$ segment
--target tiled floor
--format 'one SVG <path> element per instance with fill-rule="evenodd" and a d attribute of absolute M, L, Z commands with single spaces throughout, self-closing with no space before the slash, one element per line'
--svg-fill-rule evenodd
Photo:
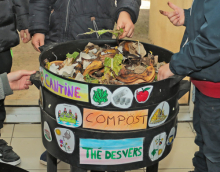
<path fill-rule="evenodd" d="M 20 167 L 27 170 L 31 172 L 46 172 L 46 166 L 39 164 L 39 158 L 42 152 L 45 150 L 42 143 L 41 136 L 41 128 L 40 124 L 6 124 L 2 130 L 2 138 L 6 140 L 13 148 L 16 153 L 20 156 L 22 161 Z M 173 148 L 170 154 L 163 160 L 159 164 L 159 172 L 187 172 L 193 169 L 192 159 L 194 152 L 198 150 L 198 147 L 194 144 L 194 140 L 195 134 L 192 129 L 192 124 L 187 122 L 185 123 L 178 123 L 177 136 L 174 142 Z M 58 164 L 58 172 L 69 172 L 69 165 L 62 162 Z M 134 170 L 131 172 L 143 172 L 143 169 L 139 169 L 138 170 Z"/>

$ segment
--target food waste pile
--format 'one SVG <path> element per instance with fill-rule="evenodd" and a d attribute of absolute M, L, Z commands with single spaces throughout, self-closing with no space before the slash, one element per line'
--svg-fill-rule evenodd
<path fill-rule="evenodd" d="M 129 85 L 143 83 L 149 83 L 153 82 L 157 80 L 157 72 L 160 67 L 167 63 L 163 62 L 159 63 L 158 60 L 158 56 L 152 54 L 152 52 L 147 52 L 142 44 L 139 42 L 122 41 L 118 46 L 114 47 L 107 45 L 101 47 L 92 43 L 88 43 L 84 50 L 80 52 L 75 52 L 72 54 L 66 54 L 66 60 L 62 61 L 54 61 L 50 62 L 46 59 L 44 62 L 47 69 L 52 72 L 58 75 L 71 79 L 84 82 L 100 84 L 115 85 Z"/>

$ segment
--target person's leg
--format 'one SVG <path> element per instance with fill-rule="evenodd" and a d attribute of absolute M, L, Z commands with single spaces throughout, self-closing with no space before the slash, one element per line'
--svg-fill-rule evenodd
<path fill-rule="evenodd" d="M 193 160 L 193 164 L 195 168 L 195 172 L 208 172 L 208 170 L 206 162 L 206 157 L 204 156 L 203 149 L 204 143 L 203 139 L 202 134 L 200 123 L 201 118 L 200 109 L 200 103 L 199 98 L 201 93 L 197 90 L 196 91 L 195 96 L 195 100 L 193 116 L 193 125 L 197 135 L 195 139 L 195 144 L 199 146 L 199 151 L 195 152 Z"/>
<path fill-rule="evenodd" d="M 47 151 L 45 151 L 41 154 L 40 159 L 40 163 L 43 165 L 47 166 Z M 61 162 L 59 161 L 61 160 L 57 159 L 57 163 Z"/>
<path fill-rule="evenodd" d="M 0 139 L 0 162 L 5 163 L 12 165 L 17 165 L 21 162 L 20 158 L 12 149 L 12 147 L 7 145 L 7 142 L 2 139 Z M 3 72 L 9 73 L 11 70 L 12 63 L 12 59 L 10 49 L 9 50 L 2 52 L 0 52 L 0 74 L 5 73 Z M 0 102 L 0 129 L 3 128 L 3 123 L 5 119 L 6 115 L 4 104 L 4 100 L 3 100 L 1 101 Z"/>
<path fill-rule="evenodd" d="M 8 51 L 0 52 L 0 74 L 4 73 L 5 72 L 9 73 L 11 69 L 12 63 L 12 59 L 10 50 L 6 50 Z M 5 119 L 6 115 L 6 113 L 4 105 L 4 100 L 0 101 L 0 129 L 3 128 L 3 123 Z"/>
<path fill-rule="evenodd" d="M 220 99 L 217 99 L 205 96 L 206 95 L 201 94 L 199 98 L 200 104 L 200 111 L 201 117 L 200 122 L 202 137 L 204 142 L 203 147 L 203 152 L 206 158 L 207 165 L 208 169 L 208 172 L 220 172 L 220 151 L 219 147 L 220 141 Z"/>
<path fill-rule="evenodd" d="M 5 72 L 9 73 L 11 71 L 12 63 L 12 58 L 11 54 L 10 49 L 9 50 L 2 52 L 0 52 L 0 74 L 4 73 Z"/>

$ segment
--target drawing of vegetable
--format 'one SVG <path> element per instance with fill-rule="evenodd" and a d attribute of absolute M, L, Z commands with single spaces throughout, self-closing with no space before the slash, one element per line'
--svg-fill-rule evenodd
<path fill-rule="evenodd" d="M 148 90 L 150 90 L 150 88 L 147 88 L 143 89 L 142 87 L 142 91 L 138 91 L 138 89 L 136 93 L 136 97 L 139 103 L 140 102 L 145 102 L 148 98 L 149 94 Z"/>
<path fill-rule="evenodd" d="M 125 96 L 128 92 L 128 90 L 126 89 L 124 89 L 119 92 L 114 96 L 113 97 L 113 101 L 116 103 L 114 104 L 118 104 L 123 101 L 122 97 Z"/>
<path fill-rule="evenodd" d="M 104 91 L 103 89 L 99 89 L 98 87 L 97 91 L 94 90 L 93 100 L 99 104 L 100 106 L 103 101 L 104 103 L 108 101 L 108 97 L 107 99 L 108 95 L 107 90 Z"/>

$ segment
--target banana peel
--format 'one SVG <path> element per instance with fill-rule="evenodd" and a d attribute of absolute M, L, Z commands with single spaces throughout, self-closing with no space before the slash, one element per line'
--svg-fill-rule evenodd
<path fill-rule="evenodd" d="M 147 83 L 149 83 L 153 81 L 155 77 L 156 73 L 156 72 L 153 66 L 148 66 L 145 71 L 141 74 L 132 74 L 124 75 L 123 77 L 119 76 L 118 77 L 112 69 L 111 71 L 116 79 L 127 84 L 132 83 L 133 83 L 139 79 L 143 80 Z"/>
<path fill-rule="evenodd" d="M 88 66 L 84 72 L 83 75 L 84 76 L 90 73 L 90 72 L 104 67 L 102 62 L 100 61 L 94 60 L 96 61 L 94 61 L 90 64 Z"/>
<path fill-rule="evenodd" d="M 116 53 L 108 53 L 110 54 L 99 55 L 99 59 L 100 59 L 103 64 L 104 62 L 106 57 L 113 58 L 115 57 Z"/>

